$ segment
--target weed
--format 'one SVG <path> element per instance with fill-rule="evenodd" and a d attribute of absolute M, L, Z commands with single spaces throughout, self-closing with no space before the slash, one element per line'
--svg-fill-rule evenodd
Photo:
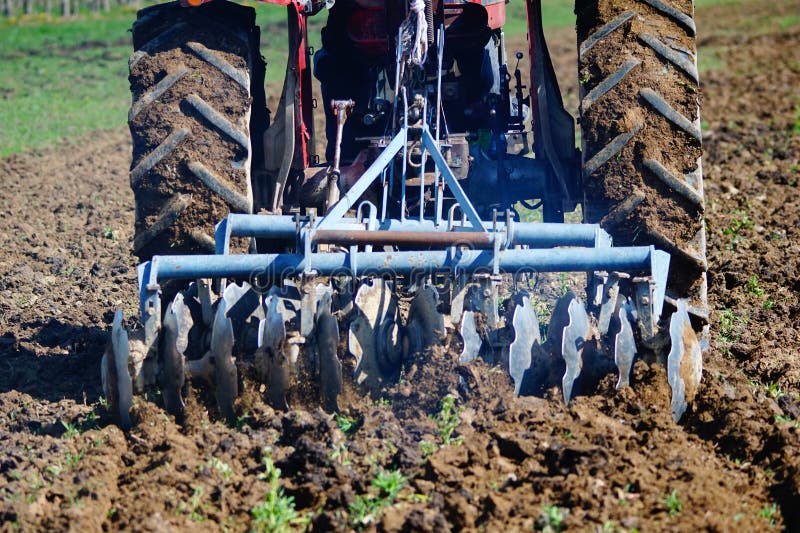
<path fill-rule="evenodd" d="M 425 440 L 422 440 L 419 444 L 423 459 L 426 459 L 435 452 L 438 447 L 436 444 Z"/>
<path fill-rule="evenodd" d="M 60 474 L 62 470 L 60 465 L 49 465 L 46 467 L 46 471 L 54 477 L 56 477 Z"/>
<path fill-rule="evenodd" d="M 663 501 L 666 506 L 670 516 L 672 517 L 677 515 L 683 510 L 682 504 L 680 500 L 678 490 L 673 490 Z"/>
<path fill-rule="evenodd" d="M 776 415 L 775 417 L 775 421 L 779 423 L 790 423 L 794 425 L 795 427 L 800 429 L 800 420 L 795 420 L 789 416 L 781 415 Z"/>
<path fill-rule="evenodd" d="M 238 431 L 242 431 L 246 427 L 248 426 L 249 413 L 246 409 L 242 415 L 236 417 L 235 423 L 235 427 Z"/>
<path fill-rule="evenodd" d="M 736 250 L 738 245 L 743 239 L 742 232 L 753 227 L 753 223 L 746 212 L 742 211 L 735 211 L 732 217 L 731 224 L 727 227 L 723 229 L 723 234 L 730 237 L 729 250 Z"/>
<path fill-rule="evenodd" d="M 564 526 L 563 522 L 566 514 L 566 511 L 557 506 L 553 505 L 543 507 L 541 516 L 537 522 L 537 524 L 543 532 L 559 532 L 563 530 Z"/>
<path fill-rule="evenodd" d="M 341 464 L 345 466 L 352 464 L 349 454 L 349 449 L 345 443 L 340 443 L 337 445 L 333 446 L 333 451 L 329 453 L 329 459 L 333 461 L 337 461 Z"/>
<path fill-rule="evenodd" d="M 283 489 L 280 485 L 281 470 L 276 467 L 271 457 L 271 448 L 264 448 L 262 462 L 266 471 L 259 475 L 259 479 L 266 480 L 269 484 L 269 489 L 260 502 L 253 507 L 250 512 L 253 519 L 253 530 L 258 531 L 264 531 L 278 533 L 290 532 L 300 528 L 304 528 L 311 519 L 307 516 L 301 516 L 295 509 L 294 497 L 285 494 Z"/>
<path fill-rule="evenodd" d="M 358 495 L 349 507 L 350 522 L 351 526 L 359 530 L 367 526 L 375 524 L 386 508 L 392 505 L 407 481 L 406 477 L 398 470 L 385 471 L 381 469 L 371 481 L 370 493 L 363 495 Z"/>
<path fill-rule="evenodd" d="M 233 475 L 234 471 L 230 466 L 219 459 L 215 457 L 211 457 L 205 464 L 200 466 L 199 469 L 202 472 L 204 468 L 210 470 L 214 470 L 218 471 L 223 479 L 227 481 Z"/>
<path fill-rule="evenodd" d="M 356 419 L 341 415 L 338 413 L 335 414 L 335 419 L 340 430 L 348 437 L 354 435 L 359 428 L 359 425 Z"/>
<path fill-rule="evenodd" d="M 566 272 L 559 272 L 559 296 L 562 297 L 566 295 L 569 291 L 568 280 L 568 276 Z"/>
<path fill-rule="evenodd" d="M 568 440 L 574 438 L 573 434 L 569 430 L 565 430 L 562 434 L 563 438 Z"/>
<path fill-rule="evenodd" d="M 387 408 L 391 407 L 392 404 L 390 400 L 382 397 L 377 400 L 374 403 L 376 407 L 382 407 Z"/>
<path fill-rule="evenodd" d="M 100 396 L 98 400 L 98 401 L 102 407 L 103 406 L 104 408 L 108 408 L 108 401 L 105 397 L 101 396 Z"/>
<path fill-rule="evenodd" d="M 67 465 L 70 469 L 75 469 L 83 458 L 84 454 L 84 450 L 80 450 L 74 454 L 68 451 L 65 456 L 65 461 Z"/>
<path fill-rule="evenodd" d="M 769 382 L 764 386 L 766 390 L 772 398 L 776 400 L 786 395 L 784 392 L 777 383 L 773 382 Z"/>
<path fill-rule="evenodd" d="M 103 231 L 103 237 L 106 239 L 110 240 L 114 240 L 114 236 L 113 229 L 110 227 L 105 227 Z"/>
<path fill-rule="evenodd" d="M 758 516 L 768 521 L 771 527 L 775 527 L 777 524 L 777 513 L 778 511 L 776 502 L 771 505 L 765 506 L 758 511 Z"/>
<path fill-rule="evenodd" d="M 460 422 L 460 408 L 455 407 L 456 398 L 451 394 L 447 394 L 441 401 L 439 412 L 436 417 L 436 421 L 438 429 L 438 433 L 442 440 L 443 445 L 460 445 L 463 441 L 463 437 L 453 438 L 453 434 Z"/>
<path fill-rule="evenodd" d="M 97 429 L 98 425 L 97 424 L 99 417 L 96 412 L 93 410 L 83 416 L 82 421 L 82 425 L 86 428 Z"/>
<path fill-rule="evenodd" d="M 80 432 L 75 423 L 70 423 L 66 422 L 62 420 L 60 422 L 62 426 L 63 426 L 65 430 L 63 434 L 62 433 L 62 438 L 66 438 L 68 439 L 73 437 L 79 434 Z"/>
<path fill-rule="evenodd" d="M 590 79 L 590 77 L 588 73 L 584 74 L 579 77 L 579 82 L 582 86 L 587 84 Z"/>
<path fill-rule="evenodd" d="M 749 279 L 746 285 L 746 291 L 756 296 L 760 297 L 764 295 L 764 290 L 760 287 L 759 280 L 756 274 L 753 274 Z"/>
<path fill-rule="evenodd" d="M 191 510 L 189 516 L 190 520 L 197 522 L 203 522 L 206 518 L 198 511 L 202 510 L 202 505 L 201 503 L 204 492 L 202 488 L 198 487 L 195 487 L 192 496 L 190 500 L 190 504 Z"/>
<path fill-rule="evenodd" d="M 720 317 L 719 340 L 726 344 L 732 344 L 738 341 L 742 334 L 743 330 L 743 325 L 747 323 L 748 321 L 746 317 L 736 316 L 734 310 L 730 309 L 723 309 L 720 313 Z"/>

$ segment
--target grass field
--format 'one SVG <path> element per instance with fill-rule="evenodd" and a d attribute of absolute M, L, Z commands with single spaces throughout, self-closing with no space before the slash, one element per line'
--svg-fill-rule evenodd
<path fill-rule="evenodd" d="M 0 21 L 0 157 L 52 144 L 61 139 L 78 137 L 93 131 L 124 126 L 130 99 L 127 78 L 127 59 L 130 53 L 130 35 L 128 31 L 136 15 L 134 9 L 118 8 L 106 14 L 83 13 L 68 20 L 36 16 Z M 273 94 L 281 90 L 287 47 L 284 25 L 285 8 L 249 2 L 258 6 L 258 22 L 262 29 L 262 53 L 267 61 L 267 90 Z M 574 25 L 572 2 L 561 0 L 543 0 L 543 17 L 546 28 L 561 27 Z M 505 29 L 508 36 L 526 32 L 525 3 L 515 0 L 508 5 L 508 21 Z M 324 14 L 310 21 L 310 44 L 316 48 L 319 44 L 319 29 L 325 21 Z M 697 0 L 699 6 L 735 2 L 739 0 Z M 721 64 L 710 56 L 708 62 L 701 61 L 701 68 L 719 68 Z M 798 21 L 776 21 L 783 26 Z M 771 21 L 756 21 L 763 25 Z"/>

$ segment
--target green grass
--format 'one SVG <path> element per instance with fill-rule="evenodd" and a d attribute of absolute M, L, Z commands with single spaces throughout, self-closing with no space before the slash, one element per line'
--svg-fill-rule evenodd
<path fill-rule="evenodd" d="M 127 31 L 134 15 L 132 10 L 118 9 L 103 16 L 87 16 L 72 20 L 25 19 L 15 24 L 0 21 L 0 124 L 0 157 L 35 147 L 48 145 L 61 139 L 78 137 L 95 130 L 113 128 L 124 124 L 130 99 L 127 80 L 127 58 L 130 53 L 130 37 Z"/>

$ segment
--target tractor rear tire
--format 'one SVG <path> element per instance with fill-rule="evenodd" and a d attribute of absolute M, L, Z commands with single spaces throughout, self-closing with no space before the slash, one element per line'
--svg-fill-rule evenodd
<path fill-rule="evenodd" d="M 576 6 L 579 59 L 580 121 L 582 136 L 582 173 L 584 188 L 584 217 L 587 222 L 599 223 L 612 235 L 615 245 L 651 245 L 671 253 L 668 298 L 689 298 L 695 327 L 702 327 L 708 320 L 706 289 L 706 252 L 701 155 L 701 132 L 699 114 L 699 83 L 696 62 L 695 29 L 692 0 L 577 0 Z"/>
<path fill-rule="evenodd" d="M 218 0 L 196 8 L 182 8 L 177 1 L 140 10 L 132 29 L 134 52 L 129 62 L 132 103 L 129 114 L 129 126 L 133 143 L 130 183 L 135 195 L 135 233 L 133 251 L 143 262 L 155 255 L 214 253 L 214 225 L 231 213 L 253 213 L 252 168 L 261 163 L 262 142 L 251 143 L 251 139 L 260 139 L 267 120 L 263 83 L 264 64 L 259 52 L 259 29 L 255 24 L 255 9 Z"/>

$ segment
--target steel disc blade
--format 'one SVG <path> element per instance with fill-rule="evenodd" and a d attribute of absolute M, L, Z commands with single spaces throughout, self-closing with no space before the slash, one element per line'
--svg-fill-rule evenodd
<path fill-rule="evenodd" d="M 323 299 L 317 309 L 314 338 L 319 371 L 319 384 L 323 407 L 328 412 L 335 412 L 339 411 L 338 396 L 342 389 L 342 365 L 338 355 L 339 330 L 337 321 L 330 312 L 330 293 L 327 299 Z"/>
<path fill-rule="evenodd" d="M 614 344 L 614 358 L 619 374 L 618 380 L 616 388 L 619 389 L 629 386 L 630 374 L 634 358 L 637 352 L 636 345 L 632 328 L 628 318 L 627 308 L 623 306 L 618 310 L 618 318 L 620 325 L 620 331 L 616 334 Z"/>
<path fill-rule="evenodd" d="M 184 355 L 188 344 L 188 335 L 193 323 L 189 309 L 184 303 L 184 296 L 179 292 L 168 306 L 163 321 L 163 336 L 160 356 L 162 365 L 160 374 L 160 378 L 165 408 L 170 414 L 179 415 L 183 410 L 185 404 L 182 396 L 182 392 L 185 380 Z"/>
<path fill-rule="evenodd" d="M 227 303 L 224 297 L 219 303 L 216 312 L 212 328 L 211 343 L 211 353 L 214 361 L 215 377 L 215 394 L 220 411 L 229 421 L 235 419 L 234 404 L 235 398 L 238 394 L 238 385 L 237 372 L 233 356 L 234 334 L 232 320 L 226 316 Z"/>
<path fill-rule="evenodd" d="M 702 352 L 700 343 L 691 324 L 687 309 L 687 303 L 685 299 L 677 300 L 677 310 L 672 316 L 670 322 L 670 331 L 671 347 L 667 361 L 667 370 L 668 380 L 672 390 L 671 409 L 673 420 L 677 422 L 684 414 L 689 403 L 693 401 L 698 389 L 702 374 Z"/>
<path fill-rule="evenodd" d="M 120 425 L 123 429 L 131 428 L 130 409 L 132 405 L 133 383 L 128 368 L 130 352 L 128 335 L 122 324 L 124 319 L 122 310 L 118 309 L 115 314 L 110 337 L 104 354 L 101 361 L 101 375 L 104 394 L 108 401 L 110 410 L 119 415 Z"/>
<path fill-rule="evenodd" d="M 463 347 L 460 359 L 460 363 L 469 363 L 473 361 L 479 356 L 482 340 L 478 332 L 475 317 L 475 312 L 471 311 L 465 311 L 461 319 L 461 325 L 460 332 L 463 342 Z"/>
<path fill-rule="evenodd" d="M 589 335 L 590 327 L 588 315 L 581 301 L 573 296 L 568 307 L 569 324 L 563 330 L 561 341 L 561 353 L 566 365 L 565 373 L 562 379 L 562 390 L 565 404 L 571 399 L 573 386 L 580 374 L 583 364 L 582 358 L 584 345 Z"/>
<path fill-rule="evenodd" d="M 433 286 L 423 286 L 417 293 L 413 299 L 409 310 L 407 330 L 410 336 L 409 353 L 416 353 L 423 352 L 440 341 L 444 335 L 444 318 L 438 311 L 438 293 Z"/>
<path fill-rule="evenodd" d="M 509 348 L 509 372 L 515 384 L 515 394 L 519 396 L 525 372 L 532 366 L 532 350 L 534 343 L 541 343 L 538 318 L 527 294 L 520 295 L 521 303 L 515 307 L 512 322 L 515 338 Z"/>
<path fill-rule="evenodd" d="M 370 388 L 376 387 L 380 380 L 380 369 L 377 354 L 377 330 L 387 317 L 393 318 L 397 316 L 397 302 L 390 283 L 380 279 L 375 279 L 370 282 L 362 284 L 357 293 L 354 302 L 355 319 L 351 322 L 348 337 L 349 350 L 356 360 L 355 379 L 357 383 L 366 385 Z"/>

